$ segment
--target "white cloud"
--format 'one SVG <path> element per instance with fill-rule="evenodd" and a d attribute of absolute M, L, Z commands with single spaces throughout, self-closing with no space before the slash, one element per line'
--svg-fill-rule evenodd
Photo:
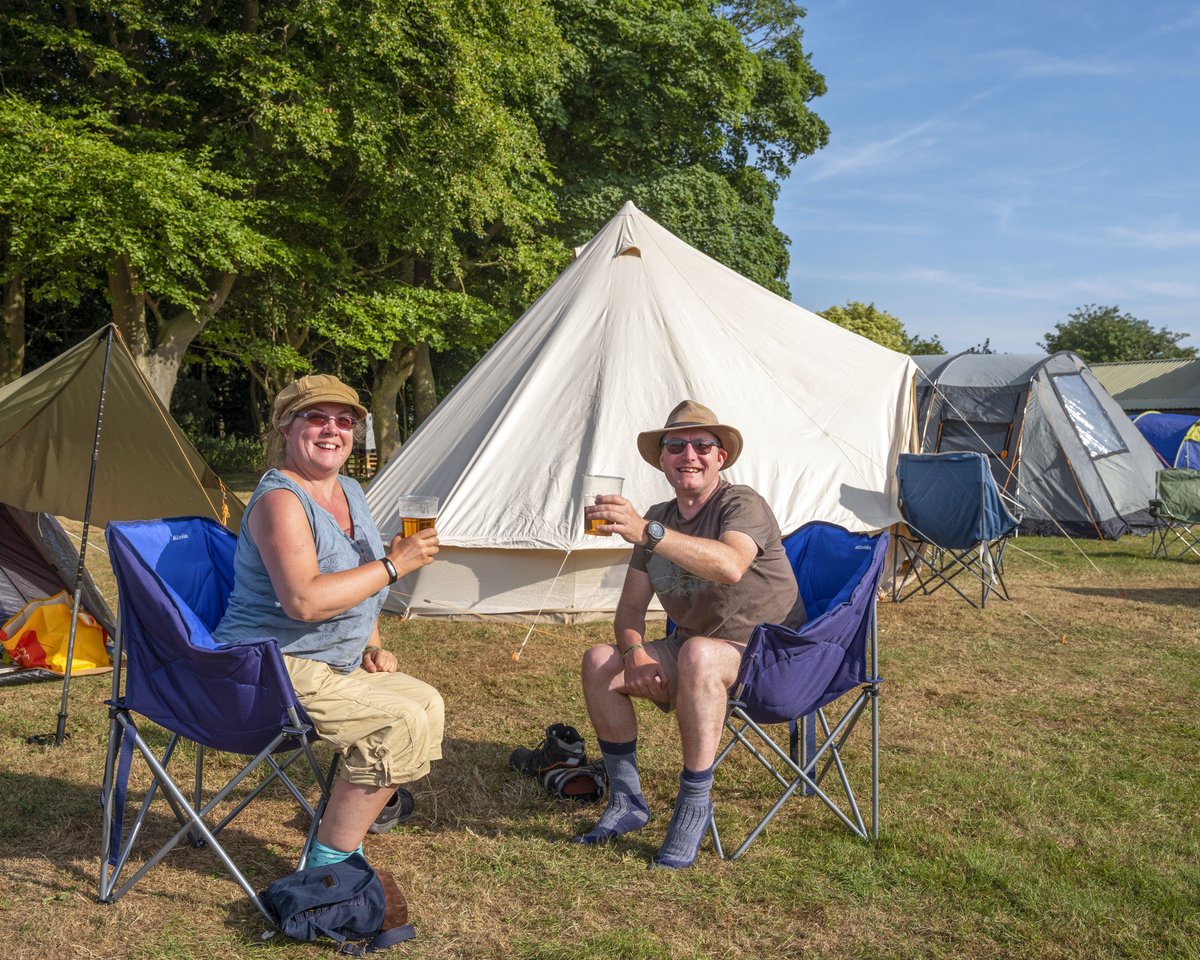
<path fill-rule="evenodd" d="M 1001 87 L 994 87 L 976 93 L 957 103 L 943 109 L 924 120 L 914 123 L 892 136 L 843 151 L 837 149 L 836 142 L 814 158 L 818 166 L 804 179 L 811 183 L 885 164 L 894 164 L 899 153 L 906 151 L 910 153 L 935 146 L 941 141 L 935 132 L 948 120 L 995 94 Z"/>
<path fill-rule="evenodd" d="M 1116 240 L 1160 250 L 1175 249 L 1200 245 L 1200 228 L 1182 228 L 1170 226 L 1137 229 L 1128 227 L 1111 227 L 1105 233 Z"/>
<path fill-rule="evenodd" d="M 1133 73 L 1133 67 L 1107 58 L 1067 58 L 1044 53 L 1028 48 L 1015 48 L 991 52 L 983 57 L 1009 66 L 1018 78 L 1078 76 L 1118 76 Z"/>

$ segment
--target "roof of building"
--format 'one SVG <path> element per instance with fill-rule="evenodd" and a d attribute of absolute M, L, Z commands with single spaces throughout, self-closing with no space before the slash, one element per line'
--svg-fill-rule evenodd
<path fill-rule="evenodd" d="M 1158 411 L 1200 409 L 1200 359 L 1159 359 L 1153 360 L 1090 364 L 1093 374 L 1125 411 L 1160 410 Z"/>

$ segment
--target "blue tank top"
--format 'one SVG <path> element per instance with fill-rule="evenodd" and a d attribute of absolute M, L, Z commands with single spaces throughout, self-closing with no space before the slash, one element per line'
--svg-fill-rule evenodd
<path fill-rule="evenodd" d="M 360 665 L 362 653 L 381 610 L 387 591 L 386 587 L 345 612 L 322 622 L 305 622 L 287 617 L 276 597 L 269 576 L 249 528 L 249 516 L 260 496 L 272 490 L 286 489 L 295 494 L 303 506 L 311 526 L 320 573 L 335 572 L 376 561 L 384 555 L 382 543 L 359 483 L 343 476 L 337 477 L 347 499 L 355 537 L 347 536 L 333 516 L 314 501 L 299 485 L 273 468 L 264 474 L 251 498 L 242 520 L 234 560 L 235 581 L 225 615 L 213 633 L 218 643 L 236 644 L 273 636 L 285 654 L 322 661 L 345 673 Z"/>

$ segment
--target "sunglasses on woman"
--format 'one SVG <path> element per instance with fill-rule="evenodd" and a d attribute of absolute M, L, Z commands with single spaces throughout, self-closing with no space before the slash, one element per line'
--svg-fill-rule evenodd
<path fill-rule="evenodd" d="M 315 410 L 308 410 L 296 413 L 293 419 L 303 419 L 310 425 L 323 428 L 329 421 L 333 421 L 338 429 L 348 432 L 355 430 L 362 421 L 357 418 L 347 414 L 331 415 Z"/>

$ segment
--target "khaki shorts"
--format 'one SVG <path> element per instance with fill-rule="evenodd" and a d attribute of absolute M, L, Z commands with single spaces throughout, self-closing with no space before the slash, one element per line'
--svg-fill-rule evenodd
<path fill-rule="evenodd" d="M 431 761 L 441 759 L 444 724 L 444 705 L 441 695 L 433 686 L 403 673 L 367 672 L 359 667 L 346 675 L 319 661 L 285 655 L 283 659 L 294 688 L 319 737 L 331 743 L 342 756 L 340 776 L 349 782 L 367 786 L 392 786 L 418 779 L 428 774 Z"/>

